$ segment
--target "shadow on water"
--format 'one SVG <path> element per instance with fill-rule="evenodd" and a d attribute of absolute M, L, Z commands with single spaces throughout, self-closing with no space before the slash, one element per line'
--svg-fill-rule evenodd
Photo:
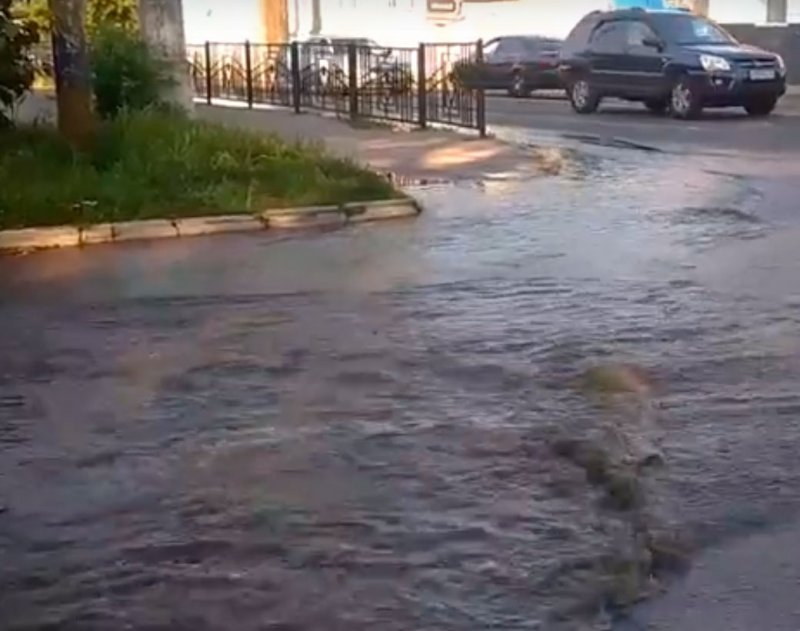
<path fill-rule="evenodd" d="M 429 212 L 414 222 L 365 227 L 277 242 L 247 235 L 51 253 L 5 261 L 0 272 L 0 576 L 5 624 L 14 629 L 105 629 L 109 628 L 246 629 L 584 629 L 607 620 L 609 606 L 625 606 L 656 587 L 653 578 L 681 568 L 692 545 L 726 533 L 732 519 L 767 522 L 798 507 L 800 434 L 790 421 L 800 411 L 796 307 L 741 291 L 714 262 L 717 250 L 742 242 L 742 225 L 769 231 L 738 214 L 744 184 L 655 156 L 646 163 L 613 159 L 577 177 L 425 187 L 418 192 Z M 611 364 L 637 367 L 654 385 L 630 392 L 592 371 Z"/>

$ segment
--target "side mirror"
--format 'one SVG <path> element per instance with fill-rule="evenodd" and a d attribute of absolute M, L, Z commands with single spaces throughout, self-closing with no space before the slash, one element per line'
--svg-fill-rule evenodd
<path fill-rule="evenodd" d="M 663 49 L 663 44 L 661 40 L 656 37 L 645 37 L 642 42 L 645 47 L 653 48 L 659 51 Z"/>

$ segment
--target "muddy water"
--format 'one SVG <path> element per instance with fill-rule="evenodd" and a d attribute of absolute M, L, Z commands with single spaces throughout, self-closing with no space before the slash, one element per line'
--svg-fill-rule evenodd
<path fill-rule="evenodd" d="M 3 261 L 0 276 L 0 624 L 3 629 L 185 629 L 360 630 L 593 629 L 607 622 L 617 559 L 636 558 L 635 534 L 643 522 L 691 536 L 698 546 L 793 515 L 800 505 L 798 304 L 797 276 L 784 274 L 781 292 L 764 281 L 774 261 L 782 269 L 798 260 L 785 231 L 757 217 L 762 198 L 751 181 L 691 169 L 673 157 L 629 155 L 580 163 L 562 178 L 432 187 L 418 192 L 430 211 L 418 221 L 282 239 L 242 236 L 54 253 Z M 644 504 L 626 511 L 608 505 L 580 468 L 554 453 L 553 442 L 566 436 L 593 437 L 602 421 L 659 446 L 667 464 L 646 474 Z M 587 367 L 608 362 L 631 362 L 652 376 L 654 424 L 600 402 L 574 387 Z M 740 249 L 759 263 L 751 268 L 733 254 Z"/>

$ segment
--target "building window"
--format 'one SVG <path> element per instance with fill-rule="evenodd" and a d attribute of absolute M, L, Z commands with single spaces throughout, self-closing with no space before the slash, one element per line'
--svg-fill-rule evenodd
<path fill-rule="evenodd" d="M 767 12 L 766 21 L 769 23 L 787 23 L 787 0 L 767 0 Z"/>

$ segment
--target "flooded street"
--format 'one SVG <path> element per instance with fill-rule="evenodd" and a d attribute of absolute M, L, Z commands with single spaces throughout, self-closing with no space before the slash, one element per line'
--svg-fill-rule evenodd
<path fill-rule="evenodd" d="M 165 629 L 453 631 L 603 629 L 626 589 L 623 568 L 640 561 L 642 531 L 668 533 L 694 554 L 719 541 L 794 519 L 800 508 L 800 336 L 800 223 L 793 218 L 792 173 L 738 161 L 712 166 L 688 156 L 600 149 L 581 153 L 559 178 L 439 185 L 414 191 L 428 211 L 418 219 L 311 235 L 218 237 L 46 253 L 0 261 L 0 629 Z M 663 455 L 663 465 L 641 471 L 641 502 L 612 507 L 584 470 L 554 448 L 566 439 L 595 440 L 610 423 L 629 440 L 644 441 Z M 581 377 L 593 366 L 618 363 L 637 366 L 652 382 L 645 409 L 611 406 L 579 387 Z"/>

